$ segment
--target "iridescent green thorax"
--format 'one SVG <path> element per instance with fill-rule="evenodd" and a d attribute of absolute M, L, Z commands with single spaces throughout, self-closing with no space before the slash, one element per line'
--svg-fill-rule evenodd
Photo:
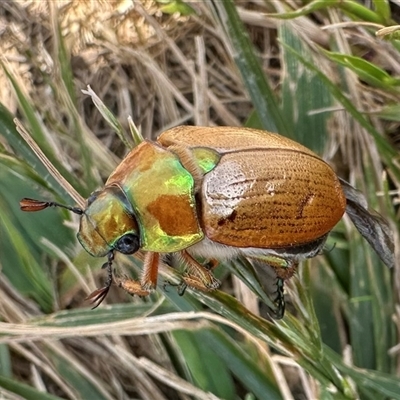
<path fill-rule="evenodd" d="M 131 151 L 110 177 L 107 182 L 107 186 L 116 183 L 120 185 L 132 206 L 140 227 L 141 243 L 141 250 L 156 252 L 173 252 L 182 250 L 201 240 L 204 236 L 198 222 L 194 193 L 194 180 L 190 173 L 184 168 L 175 154 L 153 143 L 144 142 Z"/>

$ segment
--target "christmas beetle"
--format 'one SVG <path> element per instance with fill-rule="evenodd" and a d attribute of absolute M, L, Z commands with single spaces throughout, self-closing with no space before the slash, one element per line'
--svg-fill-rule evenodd
<path fill-rule="evenodd" d="M 166 253 L 175 253 L 188 266 L 183 278 L 184 285 L 205 290 L 215 290 L 219 285 L 210 268 L 199 263 L 198 258 L 213 260 L 225 260 L 240 256 L 273 267 L 277 277 L 276 316 L 281 317 L 284 309 L 283 282 L 292 276 L 299 262 L 317 255 L 321 252 L 329 233 L 346 211 L 357 228 L 372 246 L 385 264 L 392 268 L 394 263 L 392 235 L 386 222 L 376 213 L 368 211 L 365 199 L 351 186 L 337 176 L 329 165 L 309 149 L 289 139 L 273 133 L 248 128 L 180 126 L 166 131 L 155 141 L 144 141 L 132 150 L 109 177 L 103 189 L 96 191 L 88 198 L 85 209 L 69 207 L 57 203 L 25 199 L 21 200 L 21 210 L 26 211 L 38 211 L 51 206 L 63 207 L 81 215 L 78 239 L 86 251 L 96 257 L 107 256 L 108 279 L 104 287 L 89 295 L 97 307 L 106 296 L 113 281 L 112 264 L 115 252 L 131 255 L 141 249 L 146 252 L 140 282 L 125 278 L 119 285 L 132 294 L 146 295 L 156 287 L 160 257 Z"/>

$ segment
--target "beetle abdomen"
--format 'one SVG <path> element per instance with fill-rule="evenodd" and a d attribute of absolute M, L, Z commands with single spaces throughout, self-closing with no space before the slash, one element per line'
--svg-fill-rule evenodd
<path fill-rule="evenodd" d="M 321 159 L 315 156 L 291 149 L 271 149 L 262 148 L 236 151 L 223 155 L 217 166 L 204 177 L 202 188 L 202 228 L 209 239 L 226 245 L 238 247 L 281 248 L 311 242 L 328 233 L 341 218 L 345 210 L 346 202 L 339 182 L 333 170 Z"/>

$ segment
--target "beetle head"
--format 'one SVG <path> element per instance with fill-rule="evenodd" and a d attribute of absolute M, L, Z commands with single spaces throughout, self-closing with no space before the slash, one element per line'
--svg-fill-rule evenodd
<path fill-rule="evenodd" d="M 139 250 L 141 243 L 139 226 L 132 207 L 123 190 L 116 184 L 112 184 L 99 191 L 93 192 L 87 201 L 87 205 L 85 210 L 75 207 L 71 207 L 54 202 L 49 202 L 25 198 L 20 201 L 20 207 L 22 211 L 34 212 L 42 210 L 49 207 L 61 207 L 80 215 L 81 215 L 79 232 L 77 235 L 79 241 L 85 250 L 90 254 L 96 257 L 100 257 L 108 255 L 114 251 L 118 251 L 124 254 L 132 254 Z"/>
<path fill-rule="evenodd" d="M 125 254 L 134 254 L 140 247 L 140 233 L 138 224 L 131 205 L 121 188 L 117 185 L 113 184 L 91 194 L 87 201 L 87 207 L 81 216 L 79 232 L 77 236 L 80 243 L 89 254 L 98 257 L 104 256 L 110 252 L 115 250 Z"/>

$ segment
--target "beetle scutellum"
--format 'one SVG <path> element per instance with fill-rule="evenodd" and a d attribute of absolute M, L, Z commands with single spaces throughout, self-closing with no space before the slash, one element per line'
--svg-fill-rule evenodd
<path fill-rule="evenodd" d="M 115 251 L 131 255 L 140 249 L 147 252 L 140 282 L 127 279 L 120 285 L 132 294 L 146 295 L 156 287 L 160 254 L 177 253 L 187 266 L 187 272 L 183 278 L 186 285 L 201 289 L 211 290 L 220 286 L 211 271 L 199 263 L 196 258 L 223 260 L 241 256 L 273 267 L 277 275 L 276 315 L 283 315 L 283 281 L 291 277 L 300 261 L 320 254 L 329 233 L 346 211 L 359 231 L 369 242 L 385 264 L 390 267 L 394 265 L 393 242 L 387 223 L 379 216 L 368 211 L 364 198 L 351 186 L 338 178 L 330 166 L 318 156 L 305 147 L 280 135 L 253 129 L 231 127 L 200 127 L 182 126 L 165 131 L 155 142 L 144 141 L 132 150 L 109 177 L 104 188 L 89 196 L 85 210 L 64 206 L 57 203 L 23 199 L 20 208 L 25 211 L 38 211 L 50 206 L 61 206 L 81 215 L 78 239 L 87 252 L 96 257 L 108 256 L 108 279 L 104 287 L 95 291 L 90 297 L 97 307 L 106 296 L 112 283 L 112 263 Z"/>

